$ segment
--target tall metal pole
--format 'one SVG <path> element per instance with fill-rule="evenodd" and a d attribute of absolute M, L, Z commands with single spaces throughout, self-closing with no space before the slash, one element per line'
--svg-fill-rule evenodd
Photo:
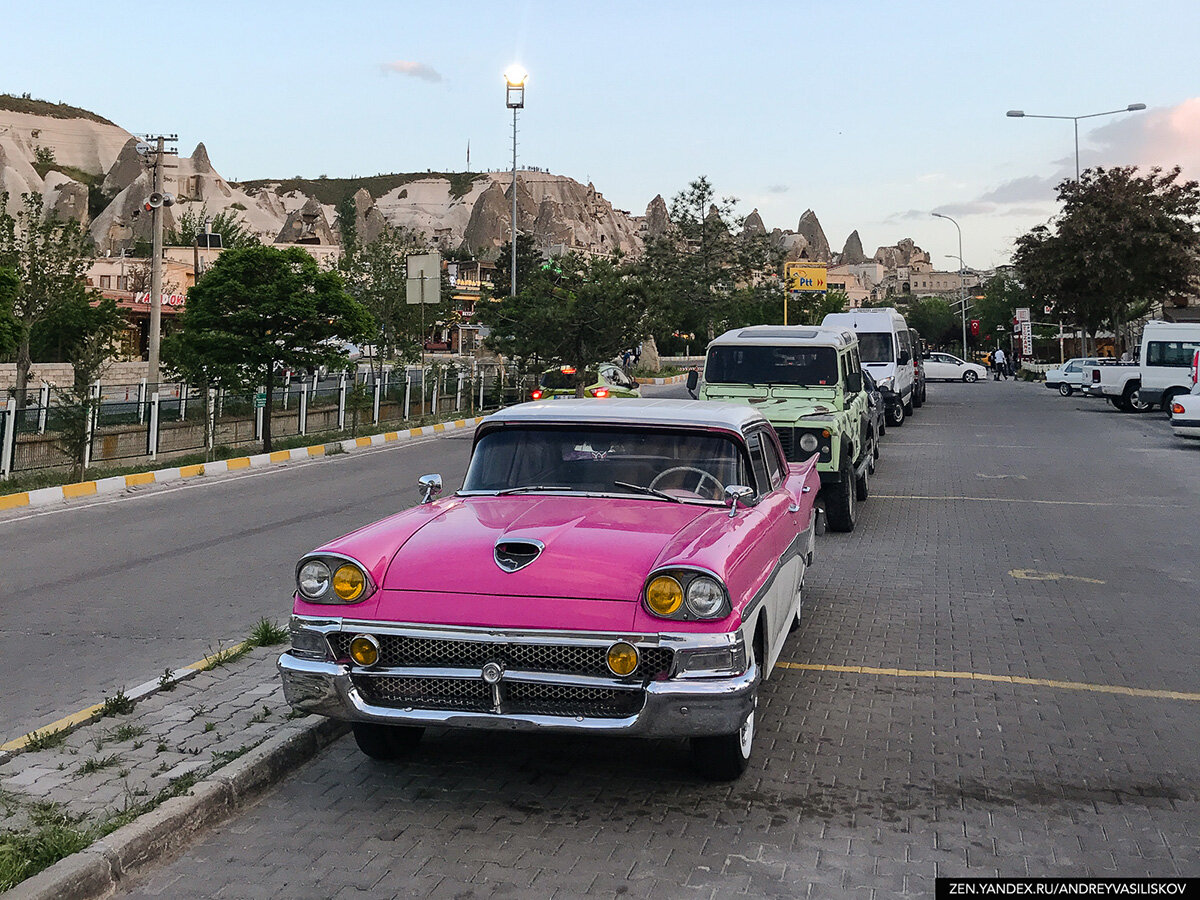
<path fill-rule="evenodd" d="M 163 243 L 163 209 L 161 205 L 152 208 L 152 247 L 150 301 L 150 321 L 147 376 L 148 392 L 152 394 L 158 392 L 161 325 L 162 259 Z M 164 136 L 158 136 L 157 142 L 153 181 L 153 191 L 161 195 L 163 186 L 164 152 Z"/>
<path fill-rule="evenodd" d="M 517 119 L 518 107 L 513 106 L 513 142 L 512 193 L 511 247 L 511 279 L 510 296 L 515 297 L 517 290 L 517 191 L 516 183 L 517 175 Z"/>
<path fill-rule="evenodd" d="M 962 327 L 962 359 L 967 360 L 967 335 L 965 289 L 965 279 L 961 228 L 955 219 L 947 215 L 934 212 L 933 216 L 949 220 L 955 225 L 958 235 L 959 252 L 958 257 L 960 265 L 959 271 L 960 277 L 960 312 Z"/>

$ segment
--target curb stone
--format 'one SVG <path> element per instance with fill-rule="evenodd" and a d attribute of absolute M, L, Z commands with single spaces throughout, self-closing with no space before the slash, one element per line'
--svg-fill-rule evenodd
<path fill-rule="evenodd" d="M 231 815 L 294 768 L 309 759 L 349 730 L 347 723 L 311 716 L 291 727 L 196 784 L 187 795 L 172 798 L 81 851 L 63 859 L 1 895 L 2 900 L 91 900 L 109 895 L 123 879 L 189 842 L 193 835 Z"/>
<path fill-rule="evenodd" d="M 4 495 L 0 495 L 0 511 L 28 507 L 41 507 L 55 503 L 119 493 L 147 485 L 175 482 L 197 477 L 220 475 L 239 470 L 287 463 L 334 453 L 347 452 L 472 427 L 483 420 L 484 415 L 329 443 L 234 458 L 187 466 L 161 469 Z"/>
<path fill-rule="evenodd" d="M 652 378 L 638 377 L 634 379 L 638 384 L 659 385 L 667 385 L 681 383 L 685 381 L 687 377 L 686 373 L 685 374 L 662 378 Z"/>

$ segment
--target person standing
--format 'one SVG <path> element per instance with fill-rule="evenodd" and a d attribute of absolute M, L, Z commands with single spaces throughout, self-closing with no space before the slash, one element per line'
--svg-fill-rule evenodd
<path fill-rule="evenodd" d="M 998 348 L 993 355 L 993 362 L 995 370 L 994 380 L 1007 380 L 1006 356 L 1003 350 Z"/>

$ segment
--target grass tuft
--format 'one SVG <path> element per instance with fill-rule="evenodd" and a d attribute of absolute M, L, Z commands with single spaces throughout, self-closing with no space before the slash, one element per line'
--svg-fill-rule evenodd
<path fill-rule="evenodd" d="M 131 713 L 135 706 L 135 701 L 125 695 L 123 688 L 117 691 L 113 696 L 106 697 L 99 713 L 101 717 L 109 717 Z"/>
<path fill-rule="evenodd" d="M 263 617 L 252 629 L 248 638 L 248 642 L 255 647 L 273 646 L 285 643 L 290 640 L 290 631 Z"/>
<path fill-rule="evenodd" d="M 90 757 L 84 761 L 77 770 L 77 774 L 82 775 L 88 775 L 119 764 L 122 760 L 118 754 L 111 754 L 106 757 Z"/>
<path fill-rule="evenodd" d="M 32 751 L 51 749 L 61 745 L 65 740 L 68 734 L 68 730 L 64 728 L 49 731 L 29 733 L 25 749 Z"/>

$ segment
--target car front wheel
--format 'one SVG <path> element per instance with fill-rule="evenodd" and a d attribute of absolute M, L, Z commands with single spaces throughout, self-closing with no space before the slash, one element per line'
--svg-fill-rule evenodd
<path fill-rule="evenodd" d="M 972 383 L 978 381 L 978 377 L 977 373 L 971 370 L 969 370 L 963 374 L 962 378 L 964 382 L 968 383 Z"/>
<path fill-rule="evenodd" d="M 1065 397 L 1071 396 L 1073 392 L 1073 386 L 1065 382 L 1060 384 L 1058 389 L 1060 394 Z"/>
<path fill-rule="evenodd" d="M 898 404 L 886 409 L 885 416 L 888 425 L 895 427 L 899 427 L 903 425 L 905 417 L 905 412 L 902 405 Z"/>
<path fill-rule="evenodd" d="M 353 726 L 355 741 L 362 752 L 373 759 L 387 761 L 406 757 L 417 747 L 423 735 L 424 728 L 411 726 L 396 726 L 356 722 Z"/>
<path fill-rule="evenodd" d="M 740 728 L 732 734 L 696 737 L 691 738 L 690 744 L 695 767 L 704 777 L 714 781 L 731 781 L 740 777 L 748 767 L 753 745 L 758 692 L 757 682 L 752 689 L 752 708 Z"/>
<path fill-rule="evenodd" d="M 825 510 L 829 529 L 838 532 L 852 532 L 855 526 L 856 518 L 856 479 L 849 460 L 845 459 L 840 470 L 838 483 L 828 486 Z"/>

